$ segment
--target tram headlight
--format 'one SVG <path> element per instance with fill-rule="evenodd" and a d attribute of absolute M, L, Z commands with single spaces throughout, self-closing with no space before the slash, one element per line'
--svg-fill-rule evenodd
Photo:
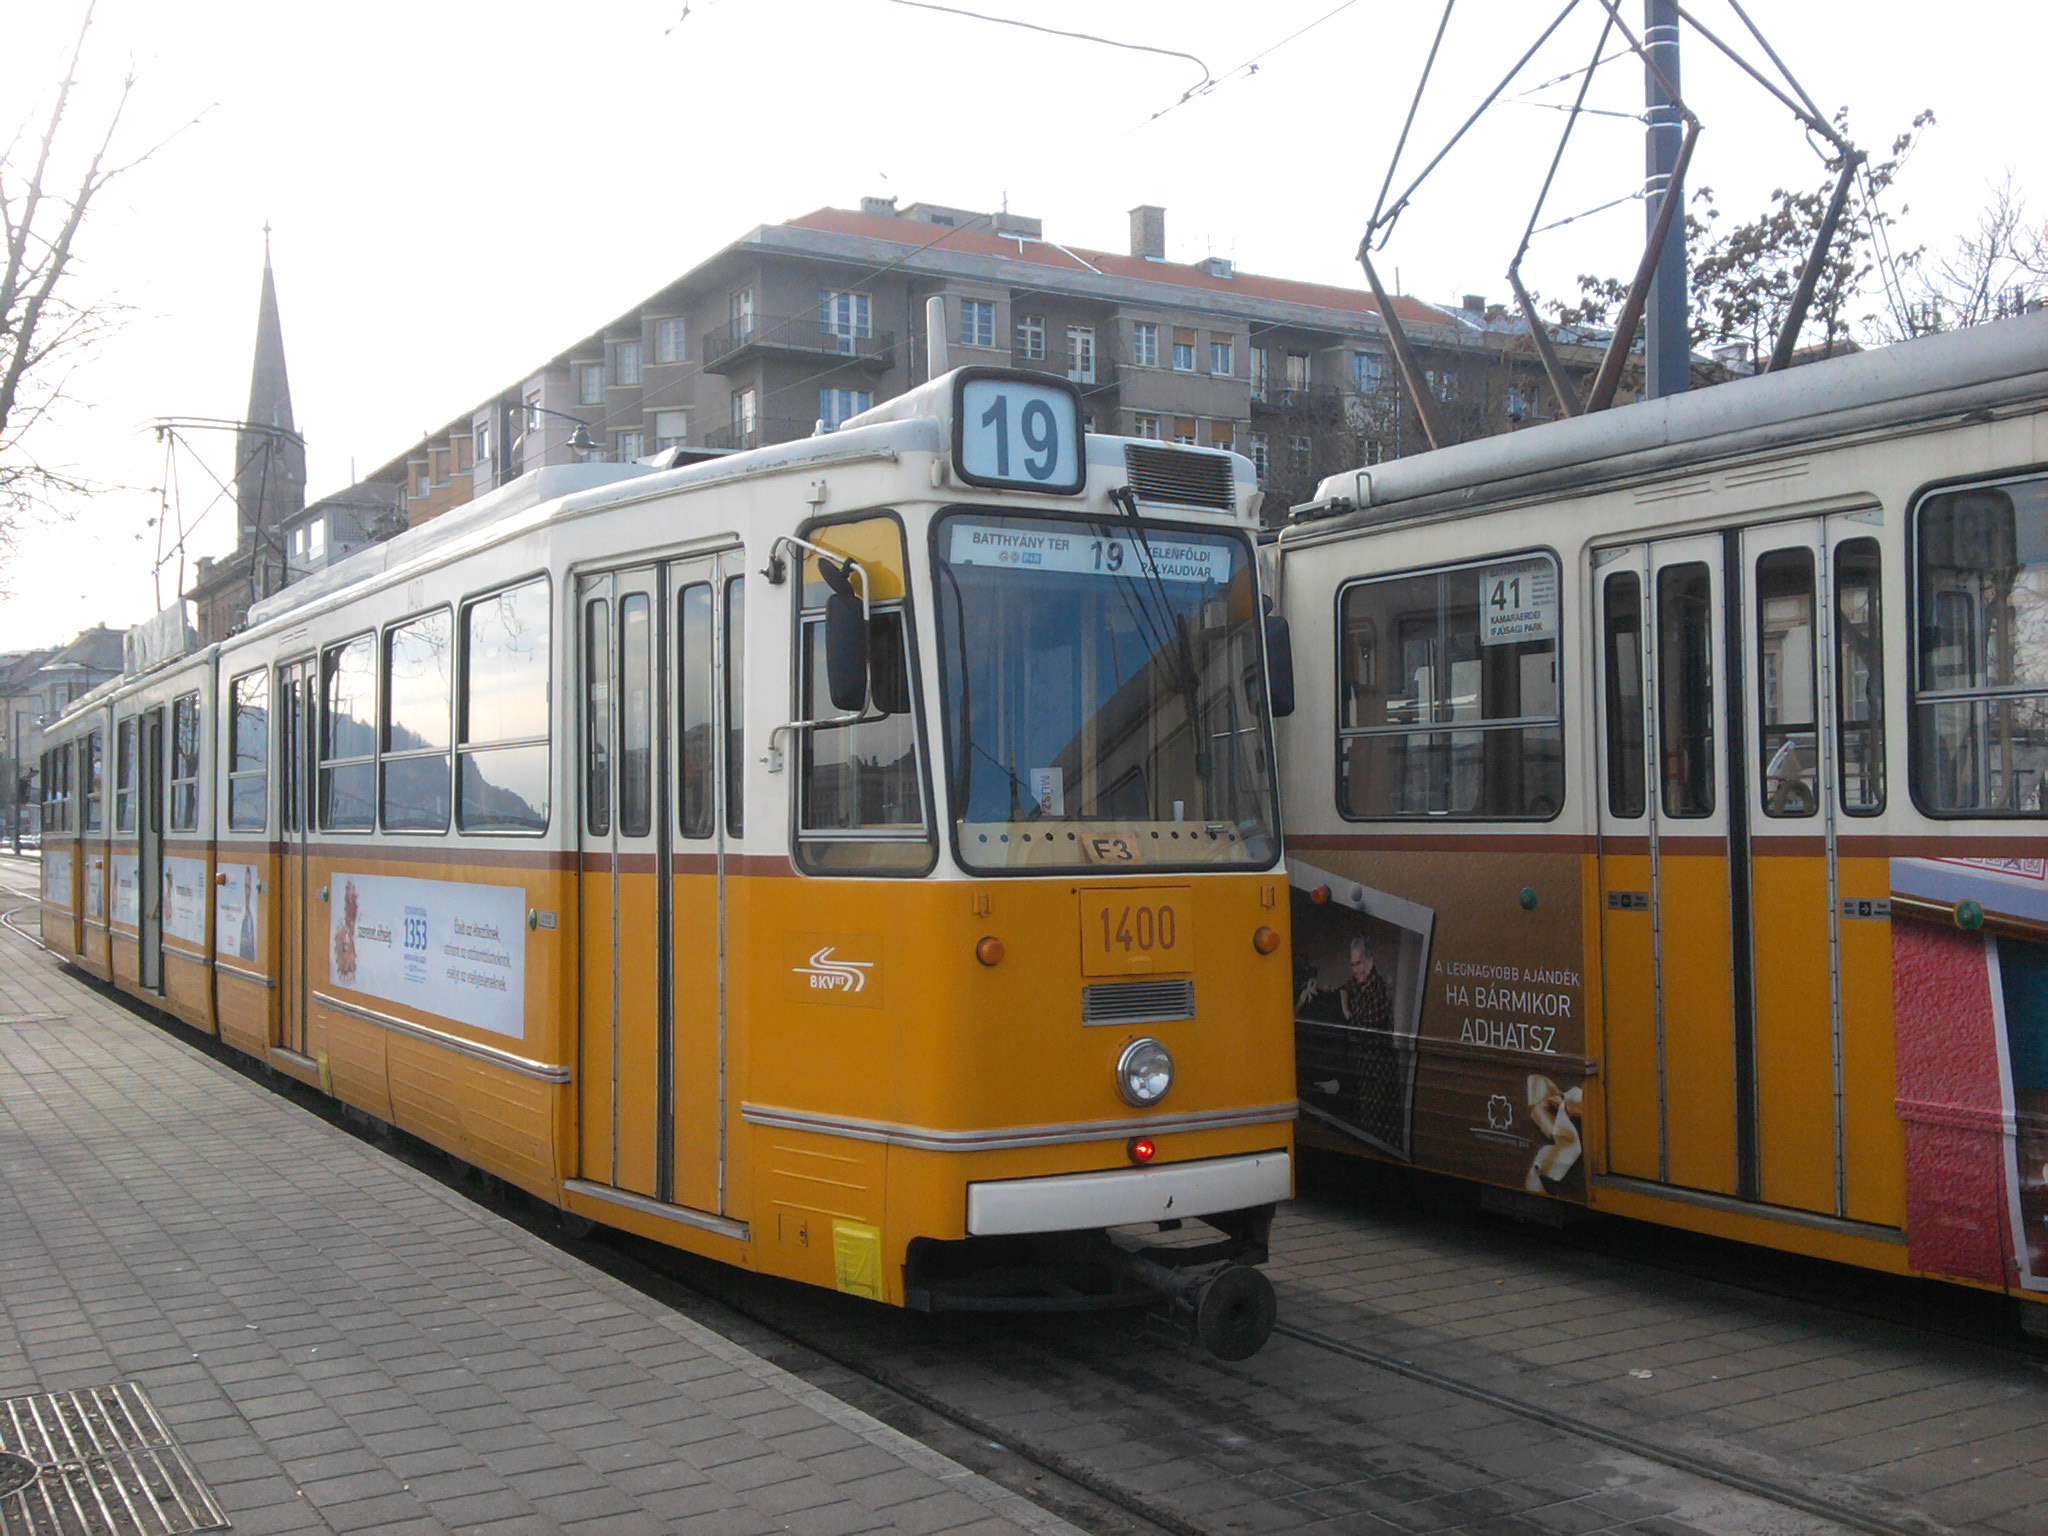
<path fill-rule="evenodd" d="M 1148 1037 L 1134 1041 L 1125 1047 L 1116 1065 L 1116 1084 L 1122 1098 L 1134 1107 L 1149 1108 L 1162 1100 L 1172 1083 L 1174 1069 L 1171 1054 L 1160 1041 Z"/>

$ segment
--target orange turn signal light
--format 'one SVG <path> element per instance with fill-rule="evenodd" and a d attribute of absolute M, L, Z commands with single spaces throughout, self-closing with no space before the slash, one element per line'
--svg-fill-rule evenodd
<path fill-rule="evenodd" d="M 1147 1164 L 1153 1160 L 1157 1151 L 1155 1142 L 1149 1137 L 1140 1136 L 1131 1138 L 1127 1145 L 1127 1153 L 1132 1163 L 1141 1165 Z"/>
<path fill-rule="evenodd" d="M 1004 959 L 1006 952 L 1003 942 L 995 936 L 985 936 L 978 943 L 975 950 L 976 958 L 985 966 L 992 967 L 998 964 Z"/>
<path fill-rule="evenodd" d="M 1310 900 L 1316 904 L 1327 904 L 1331 898 L 1331 890 L 1327 884 L 1315 887 L 1309 894 Z"/>
<path fill-rule="evenodd" d="M 1252 939 L 1253 946 L 1260 955 L 1271 955 L 1280 947 L 1281 937 L 1277 930 L 1269 926 L 1261 926 L 1255 932 Z"/>

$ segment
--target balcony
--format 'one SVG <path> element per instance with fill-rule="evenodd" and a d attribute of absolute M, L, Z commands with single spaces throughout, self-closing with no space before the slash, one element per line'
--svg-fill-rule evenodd
<path fill-rule="evenodd" d="M 1012 365 L 1017 369 L 1067 378 L 1087 394 L 1115 388 L 1117 383 L 1117 366 L 1114 360 L 1100 357 L 1095 360 L 1086 377 L 1081 377 L 1069 359 L 1060 353 L 1031 358 L 1022 348 L 1012 347 Z"/>
<path fill-rule="evenodd" d="M 704 370 L 722 374 L 733 372 L 759 357 L 778 357 L 808 360 L 837 359 L 847 365 L 880 373 L 894 365 L 894 338 L 891 332 L 879 331 L 857 336 L 826 329 L 815 312 L 797 316 L 753 316 L 740 318 L 703 336 L 701 354 Z"/>
<path fill-rule="evenodd" d="M 1333 419 L 1341 413 L 1345 391 L 1335 387 L 1322 385 L 1283 387 L 1262 386 L 1254 380 L 1250 394 L 1250 408 L 1253 415 L 1282 416 L 1315 416 Z"/>
<path fill-rule="evenodd" d="M 812 435 L 816 422 L 789 418 L 763 417 L 747 428 L 731 427 L 706 434 L 703 446 L 709 450 L 727 452 L 798 440 Z"/>

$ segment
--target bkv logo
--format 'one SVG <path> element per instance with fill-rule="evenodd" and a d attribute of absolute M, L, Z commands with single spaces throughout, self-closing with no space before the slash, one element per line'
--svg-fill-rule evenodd
<path fill-rule="evenodd" d="M 826 945 L 812 954 L 807 965 L 793 967 L 798 974 L 807 975 L 811 989 L 852 993 L 863 992 L 868 979 L 867 972 L 876 962 L 836 959 L 836 945 Z"/>

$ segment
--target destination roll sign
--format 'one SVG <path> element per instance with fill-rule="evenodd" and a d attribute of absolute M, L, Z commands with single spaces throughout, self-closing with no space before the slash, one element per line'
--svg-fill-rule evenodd
<path fill-rule="evenodd" d="M 1031 490 L 1069 496 L 1085 488 L 1086 470 L 1079 391 L 1069 381 L 1038 374 L 1021 375 L 1007 370 L 965 368 L 956 373 L 953 418 L 953 451 L 955 471 L 965 483 L 979 487 Z"/>

